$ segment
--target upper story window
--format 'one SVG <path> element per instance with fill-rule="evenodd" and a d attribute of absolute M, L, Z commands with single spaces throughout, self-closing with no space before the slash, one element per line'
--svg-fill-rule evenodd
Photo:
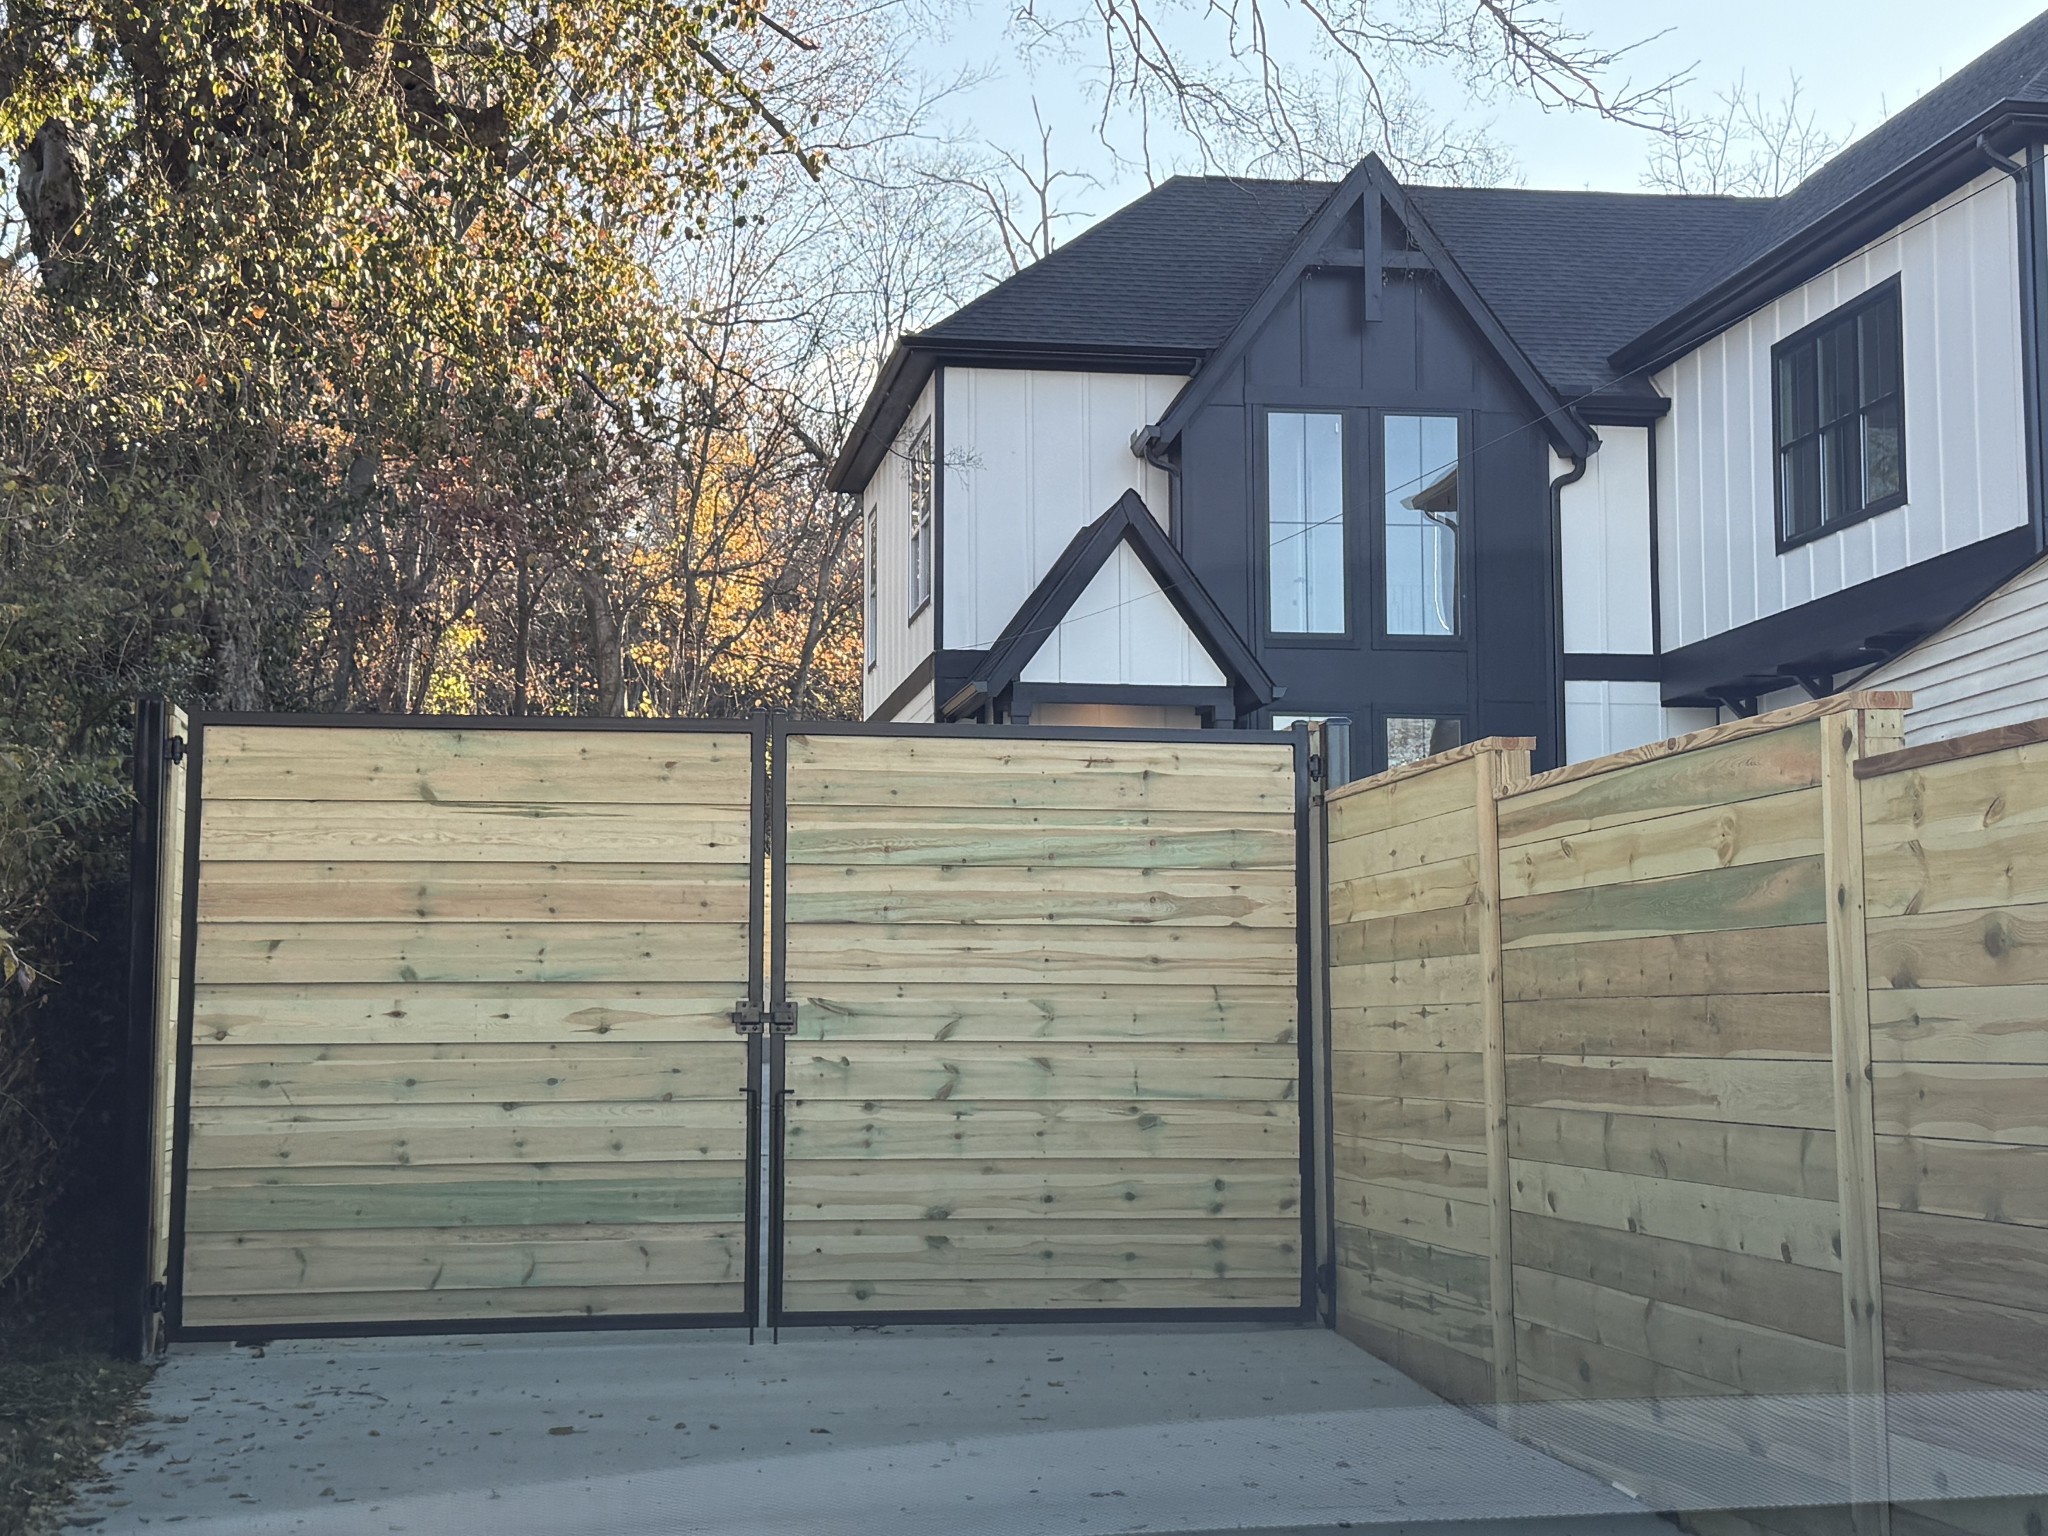
<path fill-rule="evenodd" d="M 1845 524 L 1899 506 L 1905 501 L 1902 352 L 1899 285 L 1896 279 L 1776 344 L 1772 351 L 1776 502 L 1780 550 L 1817 537 Z"/>
<path fill-rule="evenodd" d="M 1270 631 L 1276 634 L 1343 634 L 1347 626 L 1343 417 L 1337 413 L 1271 411 L 1267 416 L 1267 522 Z"/>
<path fill-rule="evenodd" d="M 880 553 L 878 542 L 879 507 L 871 502 L 866 511 L 864 527 L 865 579 L 864 634 L 867 666 L 870 671 L 876 666 L 875 638 L 879 625 L 879 573 Z"/>
<path fill-rule="evenodd" d="M 1397 636 L 1454 637 L 1460 631 L 1459 531 L 1461 511 L 1459 421 L 1454 415 L 1389 415 L 1384 418 L 1384 494 L 1383 509 L 1386 633 Z"/>
<path fill-rule="evenodd" d="M 928 419 L 917 431 L 910 449 L 908 469 L 910 540 L 910 609 L 913 618 L 930 598 L 932 593 L 934 472 L 932 426 Z"/>

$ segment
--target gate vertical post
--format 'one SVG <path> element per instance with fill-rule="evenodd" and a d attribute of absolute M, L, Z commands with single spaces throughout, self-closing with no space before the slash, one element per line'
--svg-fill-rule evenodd
<path fill-rule="evenodd" d="M 1501 907 L 1502 881 L 1497 804 L 1511 781 L 1528 776 L 1529 749 L 1493 747 L 1475 758 L 1477 885 L 1480 904 L 1479 923 L 1483 1032 L 1482 1060 L 1489 1219 L 1488 1268 L 1495 1406 L 1504 1429 L 1513 1434 L 1512 1406 L 1520 1399 L 1511 1236 L 1512 1219 Z"/>
<path fill-rule="evenodd" d="M 1336 1246 L 1332 1177 L 1334 1109 L 1331 1094 L 1331 1035 L 1329 1013 L 1329 891 L 1326 793 L 1329 787 L 1329 729 L 1323 721 L 1308 722 L 1309 782 L 1301 851 L 1304 902 L 1302 926 L 1307 979 L 1303 1015 L 1306 1033 L 1303 1052 L 1302 1113 L 1312 1124 L 1313 1228 L 1316 1240 L 1314 1295 L 1316 1317 L 1327 1326 L 1334 1326 L 1334 1285 Z"/>
<path fill-rule="evenodd" d="M 122 1240 L 136 1314 L 133 1341 L 137 1359 L 147 1357 L 154 1343 L 152 1207 L 153 1200 L 154 1088 L 156 1077 L 159 912 L 164 854 L 164 791 L 167 774 L 166 707 L 162 697 L 143 696 L 135 703 L 131 789 L 134 797 L 130 850 L 127 1036 L 124 1059 Z"/>

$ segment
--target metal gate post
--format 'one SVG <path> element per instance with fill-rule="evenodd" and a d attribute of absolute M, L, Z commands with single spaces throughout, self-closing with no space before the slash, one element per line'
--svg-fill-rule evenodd
<path fill-rule="evenodd" d="M 134 800 L 130 849 L 129 928 L 124 1103 L 123 1243 L 134 1245 L 127 1262 L 136 1314 L 133 1341 L 137 1358 L 147 1358 L 155 1345 L 158 1277 L 153 1273 L 151 1229 L 154 1082 L 156 1078 L 156 1018 L 159 918 L 164 846 L 164 792 L 167 776 L 166 707 L 162 697 L 144 696 L 136 700 L 134 715 L 132 785 Z"/>
<path fill-rule="evenodd" d="M 1300 851 L 1303 909 L 1301 949 L 1307 971 L 1303 1001 L 1304 1042 L 1302 1088 L 1303 1114 L 1312 1134 L 1312 1228 L 1318 1256 L 1313 1285 L 1314 1314 L 1327 1326 L 1334 1326 L 1334 1285 L 1336 1250 L 1332 1177 L 1334 1110 L 1331 1082 L 1329 999 L 1329 895 L 1326 797 L 1331 780 L 1330 731 L 1325 722 L 1307 723 L 1308 784 Z"/>
<path fill-rule="evenodd" d="M 765 790 L 770 881 L 768 932 L 770 964 L 762 1046 L 765 1054 L 767 1215 L 763 1259 L 766 1277 L 766 1324 L 778 1340 L 783 1306 L 786 1188 L 785 1164 L 787 1112 L 786 1057 L 788 1036 L 794 1032 L 794 1009 L 787 995 L 787 880 L 788 716 L 778 709 L 768 713 L 770 771 Z"/>

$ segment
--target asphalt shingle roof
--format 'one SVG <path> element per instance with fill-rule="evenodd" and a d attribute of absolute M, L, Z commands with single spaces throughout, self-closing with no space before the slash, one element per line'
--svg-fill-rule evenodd
<path fill-rule="evenodd" d="M 1721 197 L 1471 188 L 1408 188 L 1407 195 L 1505 328 L 1564 399 L 1623 389 L 1608 361 L 1611 352 L 1690 296 L 1771 205 L 1764 200 Z"/>
<path fill-rule="evenodd" d="M 1332 191 L 1332 184 L 1176 176 L 922 333 L 924 337 L 947 342 L 1012 342 L 1205 351 L 1217 346 L 1274 275 L 1303 227 Z"/>

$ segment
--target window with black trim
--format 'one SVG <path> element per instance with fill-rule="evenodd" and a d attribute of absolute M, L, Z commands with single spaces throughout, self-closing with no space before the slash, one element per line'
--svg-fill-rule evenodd
<path fill-rule="evenodd" d="M 1903 504 L 1906 499 L 1900 292 L 1896 279 L 1777 344 L 1772 350 L 1776 504 L 1780 549 L 1822 536 L 1836 528 Z"/>
<path fill-rule="evenodd" d="M 1338 412 L 1275 411 L 1267 414 L 1267 530 L 1269 631 L 1275 634 L 1342 635 L 1347 627 L 1345 524 L 1344 419 Z"/>
<path fill-rule="evenodd" d="M 879 509 L 877 504 L 871 503 L 866 511 L 864 532 L 865 580 L 864 642 L 867 668 L 872 671 L 876 665 L 876 637 L 879 627 L 879 574 L 880 552 L 878 541 Z"/>
<path fill-rule="evenodd" d="M 1383 419 L 1383 545 L 1385 628 L 1387 635 L 1450 638 L 1460 634 L 1459 530 L 1461 509 L 1459 420 L 1456 416 L 1387 414 Z"/>
<path fill-rule="evenodd" d="M 932 533 L 934 467 L 932 425 L 927 420 L 919 429 L 912 441 L 908 466 L 910 542 L 910 608 L 913 619 L 931 597 L 933 560 Z"/>

